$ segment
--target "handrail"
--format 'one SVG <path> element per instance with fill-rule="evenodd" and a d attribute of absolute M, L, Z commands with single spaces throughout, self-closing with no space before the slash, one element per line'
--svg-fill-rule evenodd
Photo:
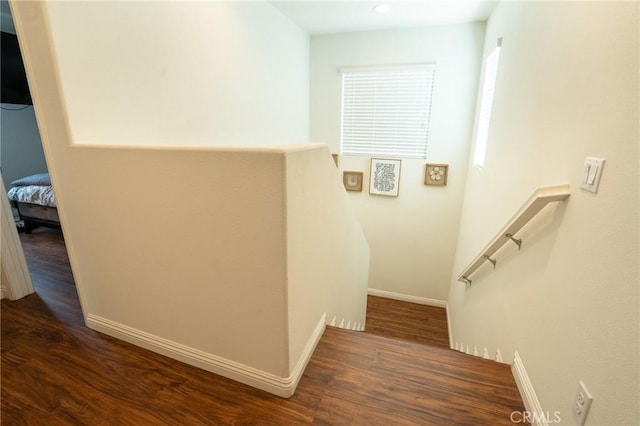
<path fill-rule="evenodd" d="M 480 253 L 462 272 L 458 277 L 458 281 L 471 285 L 470 275 L 476 271 L 486 260 L 492 263 L 495 269 L 497 261 L 492 256 L 505 244 L 509 241 L 515 242 L 520 250 L 522 240 L 513 236 L 520 230 L 549 203 L 554 202 L 562 201 L 570 196 L 570 191 L 569 184 L 563 184 L 561 185 L 548 186 L 538 188 L 522 207 L 509 221 L 505 226 Z"/>

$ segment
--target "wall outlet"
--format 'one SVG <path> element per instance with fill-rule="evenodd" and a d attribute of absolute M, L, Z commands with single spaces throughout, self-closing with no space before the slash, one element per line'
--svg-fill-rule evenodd
<path fill-rule="evenodd" d="M 576 393 L 573 408 L 574 417 L 578 425 L 583 426 L 585 423 L 593 398 L 587 389 L 585 384 L 580 380 Z"/>

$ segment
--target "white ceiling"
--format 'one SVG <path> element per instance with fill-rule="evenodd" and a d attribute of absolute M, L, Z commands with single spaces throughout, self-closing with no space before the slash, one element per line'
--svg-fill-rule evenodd
<path fill-rule="evenodd" d="M 270 2 L 292 21 L 309 34 L 325 34 L 347 32 L 391 29 L 485 21 L 498 1 L 464 0 L 415 0 L 411 1 L 399 0 L 348 0 L 316 1 L 310 0 L 289 1 L 271 0 Z M 373 5 L 383 3 L 390 5 L 390 11 L 381 15 L 373 10 Z"/>
<path fill-rule="evenodd" d="M 392 29 L 482 21 L 486 20 L 498 1 L 470 0 L 382 0 L 378 1 L 368 0 L 333 0 L 325 1 L 303 0 L 291 1 L 270 0 L 270 2 L 292 21 L 309 34 L 324 34 L 346 32 Z M 0 0 L 0 9 L 2 16 L 2 26 L 4 31 L 15 32 L 10 16 L 9 6 L 7 0 Z M 373 11 L 373 5 L 382 3 L 387 4 L 392 8 L 386 14 L 380 14 Z"/>

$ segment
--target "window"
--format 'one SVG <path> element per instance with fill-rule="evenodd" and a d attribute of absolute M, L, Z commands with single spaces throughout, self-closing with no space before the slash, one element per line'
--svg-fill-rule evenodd
<path fill-rule="evenodd" d="M 426 159 L 435 65 L 414 65 L 410 66 L 342 70 L 342 112 L 341 151 L 342 155 L 418 158 Z"/>
<path fill-rule="evenodd" d="M 476 133 L 474 155 L 474 164 L 479 167 L 484 166 L 490 120 L 498 67 L 500 53 L 501 39 L 498 39 L 498 45 L 486 59 L 484 65 L 484 78 L 481 97 L 480 110 L 478 115 Z"/>

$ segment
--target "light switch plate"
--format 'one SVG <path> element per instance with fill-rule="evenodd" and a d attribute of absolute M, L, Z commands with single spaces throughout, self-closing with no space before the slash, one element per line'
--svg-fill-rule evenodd
<path fill-rule="evenodd" d="M 590 192 L 597 193 L 605 161 L 605 159 L 599 158 L 587 157 L 584 164 L 583 171 L 580 183 L 580 187 L 585 190 Z"/>

